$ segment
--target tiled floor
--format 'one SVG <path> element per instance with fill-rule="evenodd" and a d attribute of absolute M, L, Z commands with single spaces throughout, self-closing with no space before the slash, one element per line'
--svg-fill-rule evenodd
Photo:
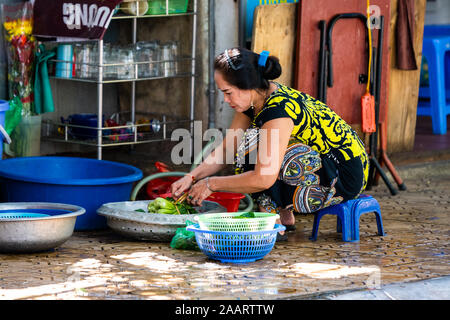
<path fill-rule="evenodd" d="M 52 252 L 24 255 L 0 255 L 0 299 L 290 299 L 309 298 L 321 294 L 343 290 L 362 289 L 373 289 L 390 283 L 407 282 L 450 275 L 450 198 L 450 161 L 431 164 L 397 168 L 409 189 L 393 197 L 382 183 L 369 192 L 378 200 L 381 206 L 386 237 L 377 236 L 375 218 L 372 214 L 361 217 L 360 242 L 344 243 L 336 231 L 336 217 L 324 216 L 320 225 L 318 240 L 312 243 L 308 238 L 312 228 L 313 215 L 297 216 L 297 231 L 290 233 L 288 242 L 277 243 L 272 252 L 263 259 L 252 263 L 240 265 L 219 263 L 207 259 L 201 252 L 173 250 L 167 243 L 155 243 L 131 241 L 108 231 L 92 232 L 77 232 L 64 244 Z"/>

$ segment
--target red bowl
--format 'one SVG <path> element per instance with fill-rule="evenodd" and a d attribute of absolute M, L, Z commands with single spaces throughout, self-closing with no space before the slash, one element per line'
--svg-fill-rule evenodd
<path fill-rule="evenodd" d="M 244 195 L 240 193 L 220 192 L 215 192 L 209 196 L 209 197 L 205 199 L 211 201 L 218 203 L 223 206 L 227 209 L 227 212 L 237 212 L 238 210 L 241 199 L 245 198 L 245 195 Z"/>

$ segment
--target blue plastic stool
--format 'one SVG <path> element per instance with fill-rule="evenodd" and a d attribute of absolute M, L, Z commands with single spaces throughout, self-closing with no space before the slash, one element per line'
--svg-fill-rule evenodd
<path fill-rule="evenodd" d="M 365 195 L 361 195 L 358 199 L 346 201 L 340 204 L 325 208 L 315 213 L 313 229 L 310 240 L 316 241 L 319 227 L 320 219 L 327 214 L 337 215 L 337 232 L 342 232 L 342 238 L 344 242 L 348 242 L 359 241 L 359 219 L 362 214 L 374 212 L 376 214 L 376 218 L 378 231 L 378 235 L 383 236 L 385 235 L 382 220 L 380 208 L 378 202 L 371 196 Z"/>
<path fill-rule="evenodd" d="M 447 103 L 447 99 L 450 99 L 447 93 L 450 89 L 446 87 L 446 76 L 449 83 L 450 77 L 445 75 L 450 73 L 450 25 L 444 25 L 440 26 L 425 26 L 424 31 L 423 49 L 422 53 L 428 62 L 429 80 L 429 87 L 420 87 L 419 92 L 419 98 L 426 98 L 430 101 L 418 101 L 417 115 L 422 116 L 431 116 L 432 122 L 433 134 L 446 134 L 447 130 L 447 115 L 450 114 L 450 104 Z"/>

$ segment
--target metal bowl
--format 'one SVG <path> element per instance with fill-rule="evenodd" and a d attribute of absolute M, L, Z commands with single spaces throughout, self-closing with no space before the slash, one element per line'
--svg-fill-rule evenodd
<path fill-rule="evenodd" d="M 20 253 L 46 251 L 54 248 L 65 242 L 73 234 L 76 218 L 85 213 L 85 209 L 81 207 L 73 205 L 55 203 L 33 202 L 18 202 L 16 203 L 4 203 L 0 204 L 0 213 L 28 213 L 39 212 L 42 217 L 26 217 L 26 215 L 8 218 L 0 217 L 0 252 L 9 253 Z"/>
<path fill-rule="evenodd" d="M 131 201 L 108 203 L 105 204 L 97 210 L 97 214 L 107 217 L 107 225 L 113 230 L 121 235 L 139 240 L 144 240 L 162 242 L 170 242 L 176 232 L 177 228 L 181 228 L 186 227 L 186 221 L 189 220 L 195 222 L 195 217 L 199 214 L 208 213 L 227 212 L 224 207 L 215 202 L 204 200 L 201 207 L 193 207 L 200 213 L 196 214 L 176 215 L 152 213 L 140 212 L 134 210 L 141 209 L 147 211 L 147 206 L 152 200 L 145 200 L 143 201 Z"/>

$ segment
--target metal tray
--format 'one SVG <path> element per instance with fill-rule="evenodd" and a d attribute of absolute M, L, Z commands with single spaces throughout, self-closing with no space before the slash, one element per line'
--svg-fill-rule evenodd
<path fill-rule="evenodd" d="M 182 228 L 186 226 L 186 220 L 194 221 L 195 217 L 200 214 L 226 212 L 224 207 L 215 202 L 205 200 L 201 207 L 193 207 L 200 213 L 187 215 L 175 215 L 151 213 L 137 212 L 134 210 L 141 209 L 146 211 L 148 204 L 154 200 L 146 200 L 144 201 L 133 201 L 106 203 L 97 210 L 97 214 L 107 217 L 107 225 L 116 232 L 126 237 L 142 240 L 161 242 L 170 242 L 176 232 L 177 228 Z"/>

